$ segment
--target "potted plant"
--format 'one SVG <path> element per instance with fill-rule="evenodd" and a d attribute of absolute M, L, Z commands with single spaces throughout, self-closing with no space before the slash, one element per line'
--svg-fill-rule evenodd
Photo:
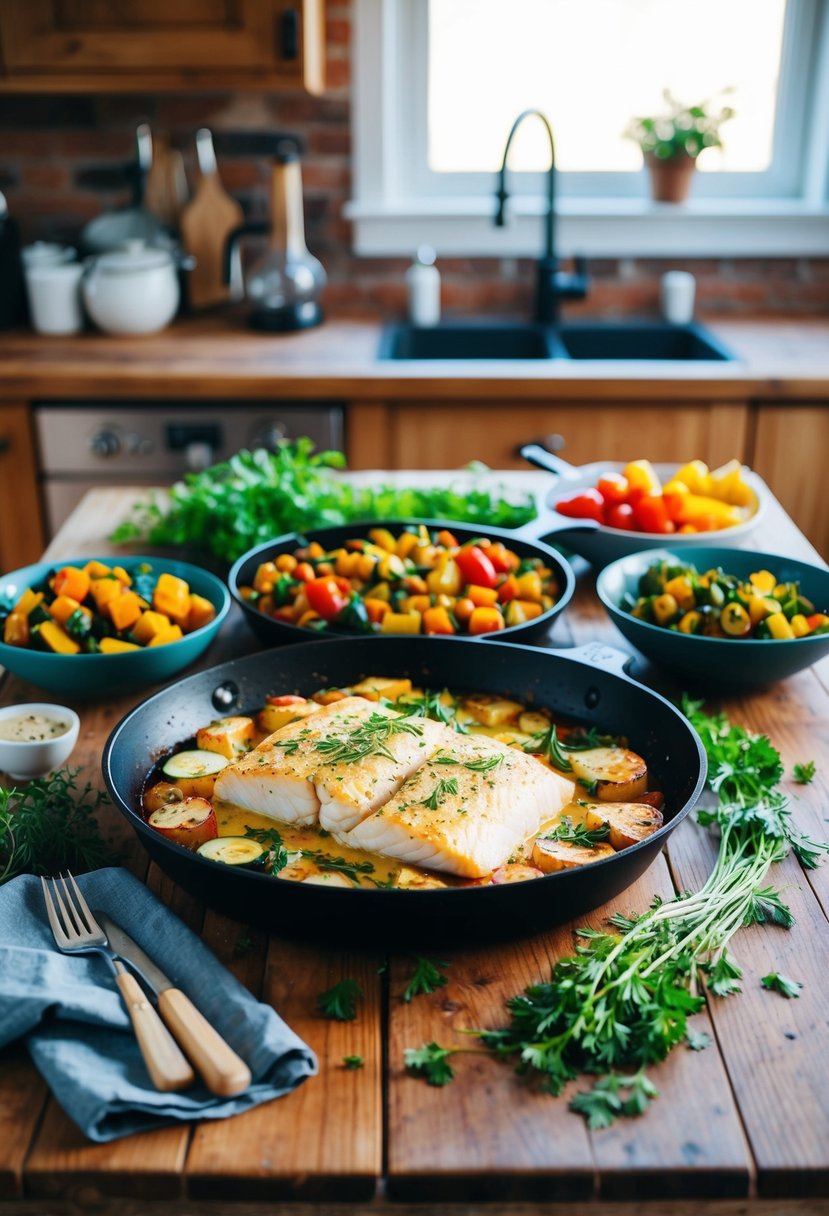
<path fill-rule="evenodd" d="M 623 134 L 638 143 L 650 172 L 653 200 L 664 202 L 682 202 L 687 196 L 698 155 L 707 147 L 721 147 L 720 126 L 734 115 L 734 110 L 728 105 L 713 109 L 712 98 L 691 107 L 678 102 L 666 88 L 663 94 L 666 105 L 665 113 L 649 117 L 636 117 L 631 121 Z M 723 93 L 732 91 L 726 88 Z"/>

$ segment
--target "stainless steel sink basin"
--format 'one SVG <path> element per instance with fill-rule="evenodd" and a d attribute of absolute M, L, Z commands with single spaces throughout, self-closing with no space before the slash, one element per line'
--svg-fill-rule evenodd
<path fill-rule="evenodd" d="M 404 323 L 387 326 L 382 335 L 378 356 L 382 360 L 544 360 L 548 359 L 609 360 L 727 361 L 735 358 L 715 337 L 698 324 L 678 325 L 653 321 L 583 322 L 563 323 L 556 327 L 505 322 L 448 322 L 432 328 L 420 328 Z"/>

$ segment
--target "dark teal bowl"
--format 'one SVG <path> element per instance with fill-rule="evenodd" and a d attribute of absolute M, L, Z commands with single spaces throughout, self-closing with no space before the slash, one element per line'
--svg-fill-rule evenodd
<path fill-rule="evenodd" d="M 192 663 L 201 656 L 216 636 L 229 610 L 231 601 L 227 587 L 211 573 L 185 562 L 153 557 L 92 557 L 88 556 L 51 562 L 39 562 L 0 577 L 0 601 L 14 603 L 27 588 L 41 581 L 48 573 L 66 565 L 84 565 L 91 560 L 121 565 L 129 572 L 142 563 L 150 563 L 157 572 L 168 572 L 187 581 L 191 591 L 209 600 L 217 611 L 210 623 L 176 641 L 166 645 L 117 654 L 61 655 L 11 646 L 0 641 L 0 665 L 32 685 L 73 698 L 91 695 L 117 697 L 123 692 L 162 683 Z"/>
<path fill-rule="evenodd" d="M 778 555 L 735 549 L 702 546 L 684 547 L 677 553 L 667 549 L 642 551 L 617 560 L 603 570 L 597 580 L 597 594 L 615 625 L 633 646 L 662 669 L 688 681 L 694 689 L 745 690 L 761 687 L 791 676 L 829 654 L 829 634 L 787 640 L 711 638 L 684 634 L 637 619 L 620 606 L 626 592 L 637 597 L 639 577 L 656 561 L 666 558 L 679 564 L 691 564 L 701 571 L 718 567 L 743 579 L 763 568 L 773 572 L 779 581 L 799 581 L 803 595 L 814 603 L 816 611 L 829 611 L 829 569 Z"/>

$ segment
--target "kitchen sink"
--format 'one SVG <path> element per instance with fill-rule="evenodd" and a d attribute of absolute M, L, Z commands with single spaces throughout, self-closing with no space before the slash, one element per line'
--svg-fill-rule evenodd
<path fill-rule="evenodd" d="M 418 327 L 403 323 L 386 327 L 382 336 L 378 357 L 382 360 L 534 360 L 567 357 L 555 329 L 540 324 L 500 323 L 450 323 L 432 327 Z"/>
<path fill-rule="evenodd" d="M 735 357 L 715 337 L 698 324 L 674 325 L 665 322 L 623 321 L 619 322 L 572 322 L 553 327 L 539 324 L 450 322 L 433 327 L 418 327 L 404 323 L 387 326 L 382 334 L 378 357 L 382 360 L 606 360 L 729 361 Z"/>

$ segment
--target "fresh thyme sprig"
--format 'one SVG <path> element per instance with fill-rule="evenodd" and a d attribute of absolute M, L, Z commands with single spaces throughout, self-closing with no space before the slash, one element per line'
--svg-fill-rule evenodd
<path fill-rule="evenodd" d="M 404 733 L 417 736 L 422 735 L 424 729 L 415 723 L 402 718 L 391 717 L 374 712 L 368 719 L 344 736 L 330 736 L 319 740 L 315 745 L 315 750 L 325 757 L 329 763 L 355 763 L 372 754 L 378 754 L 390 759 L 395 758 L 387 746 L 388 740 L 395 734 Z"/>
<path fill-rule="evenodd" d="M 440 779 L 429 796 L 418 803 L 418 805 L 423 805 L 428 809 L 436 811 L 444 800 L 446 796 L 458 794 L 458 783 L 456 778 Z"/>
<path fill-rule="evenodd" d="M 505 753 L 494 753 L 490 755 L 468 761 L 461 760 L 451 755 L 439 755 L 434 758 L 433 763 L 444 765 L 457 765 L 475 773 L 487 773 L 500 766 L 505 758 Z"/>
<path fill-rule="evenodd" d="M 417 995 L 426 995 L 447 984 L 447 977 L 441 972 L 440 968 L 447 968 L 449 963 L 439 960 L 433 960 L 420 956 L 416 956 L 412 975 L 403 995 L 404 1002 L 409 1003 Z"/>
<path fill-rule="evenodd" d="M 445 688 L 443 692 L 426 689 L 421 696 L 409 694 L 397 700 L 383 699 L 382 703 L 404 717 L 421 717 L 430 719 L 451 727 L 458 733 L 467 733 L 465 727 L 457 719 L 458 702 Z M 443 698 L 450 697 L 448 702 Z"/>
<path fill-rule="evenodd" d="M 68 869 L 74 872 L 96 868 L 119 860 L 102 837 L 97 820 L 98 811 L 110 801 L 102 791 L 95 791 L 89 782 L 80 789 L 76 782 L 80 769 L 63 768 L 44 778 L 34 778 L 22 789 L 0 787 L 0 885 L 22 873 L 49 875 Z"/>
<path fill-rule="evenodd" d="M 579 846 L 593 848 L 598 844 L 608 839 L 610 832 L 610 824 L 602 824 L 594 829 L 589 829 L 585 823 L 574 824 L 571 818 L 565 816 L 561 823 L 551 832 L 547 834 L 546 838 L 574 844 Z"/>

